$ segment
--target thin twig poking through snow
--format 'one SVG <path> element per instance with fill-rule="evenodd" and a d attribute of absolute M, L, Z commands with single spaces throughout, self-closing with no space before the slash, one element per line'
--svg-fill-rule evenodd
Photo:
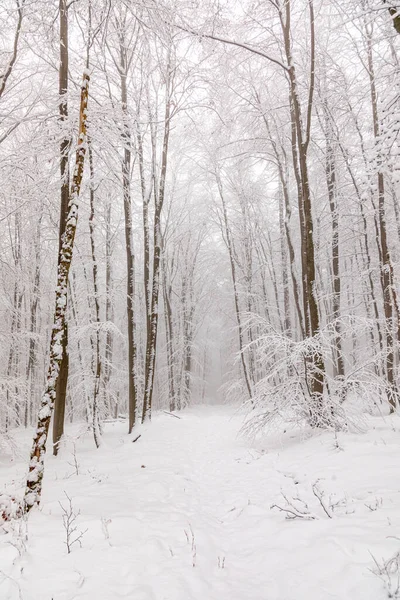
<path fill-rule="evenodd" d="M 191 546 L 192 562 L 192 567 L 196 567 L 197 555 L 197 548 L 195 540 L 195 536 L 191 525 L 189 522 L 189 528 L 190 536 L 186 529 L 184 530 L 187 541 Z"/>
<path fill-rule="evenodd" d="M 107 518 L 101 517 L 102 530 L 106 541 L 107 541 L 110 546 L 111 546 L 109 529 L 108 528 L 112 521 L 110 518 Z"/>
<path fill-rule="evenodd" d="M 69 462 L 68 464 L 74 468 L 75 469 L 75 473 L 78 477 L 79 473 L 79 464 L 77 458 L 76 449 L 76 445 L 74 441 L 73 443 L 73 449 L 72 451 L 73 463 Z"/>
<path fill-rule="evenodd" d="M 397 553 L 387 560 L 379 563 L 375 556 L 371 554 L 373 560 L 375 564 L 375 568 L 371 569 L 371 572 L 380 578 L 383 582 L 387 593 L 387 597 L 393 599 L 400 598 L 400 552 Z"/>
<path fill-rule="evenodd" d="M 72 546 L 77 543 L 82 547 L 82 539 L 87 530 L 82 531 L 78 532 L 76 521 L 80 514 L 80 509 L 76 512 L 73 507 L 72 500 L 65 491 L 64 493 L 68 501 L 68 506 L 64 507 L 60 501 L 59 504 L 63 512 L 62 518 L 65 531 L 66 539 L 65 544 L 67 548 L 68 554 L 71 554 Z"/>
<path fill-rule="evenodd" d="M 16 549 L 20 557 L 26 552 L 27 546 L 28 536 L 27 521 L 26 517 L 21 517 L 23 518 L 13 519 L 7 523 L 6 529 L 8 534 L 10 534 L 10 539 L 7 540 L 7 543 L 12 546 Z"/>
<path fill-rule="evenodd" d="M 275 508 L 281 512 L 285 512 L 286 519 L 291 520 L 297 519 L 310 520 L 315 520 L 316 516 L 310 513 L 307 503 L 298 497 L 294 498 L 291 501 L 282 491 L 282 495 L 286 503 L 286 506 L 280 506 L 276 504 L 271 505 L 271 510 Z"/>
<path fill-rule="evenodd" d="M 297 519 L 310 520 L 314 520 L 319 518 L 317 513 L 312 513 L 309 508 L 308 503 L 298 496 L 289 499 L 283 492 L 280 492 L 286 503 L 283 507 L 277 504 L 270 505 L 271 510 L 275 508 L 281 512 L 285 513 L 287 519 L 292 520 Z M 338 500 L 334 500 L 334 495 L 330 495 L 327 497 L 324 491 L 319 487 L 319 479 L 311 485 L 312 493 L 317 500 L 324 513 L 329 519 L 333 518 L 335 510 L 340 507 L 347 507 L 347 500 L 345 497 Z"/>
<path fill-rule="evenodd" d="M 318 481 L 312 485 L 312 490 L 314 495 L 318 500 L 323 510 L 327 516 L 328 518 L 332 519 L 332 514 L 330 509 L 326 504 L 324 500 L 325 493 L 318 488 Z"/>

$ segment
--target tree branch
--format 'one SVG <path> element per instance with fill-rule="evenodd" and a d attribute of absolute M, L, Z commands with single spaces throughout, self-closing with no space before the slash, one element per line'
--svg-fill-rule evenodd
<path fill-rule="evenodd" d="M 20 0 L 20 2 L 17 2 L 18 20 L 15 35 L 14 37 L 13 54 L 8 66 L 4 74 L 0 76 L 0 99 L 4 92 L 7 81 L 11 73 L 17 57 L 18 49 L 18 43 L 21 30 L 22 26 L 23 14 L 23 8 L 25 0 Z"/>
<path fill-rule="evenodd" d="M 277 59 L 262 51 L 256 48 L 245 43 L 240 42 L 233 40 L 228 39 L 218 36 L 211 34 L 201 33 L 185 27 L 173 23 L 173 26 L 181 30 L 196 36 L 200 38 L 205 38 L 210 39 L 221 42 L 225 44 L 231 45 L 247 50 L 252 53 L 260 56 L 281 67 L 284 71 L 289 72 L 291 67 L 287 66 Z"/>

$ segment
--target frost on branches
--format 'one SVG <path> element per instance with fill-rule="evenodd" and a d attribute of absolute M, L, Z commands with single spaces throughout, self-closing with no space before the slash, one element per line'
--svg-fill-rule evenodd
<path fill-rule="evenodd" d="M 67 289 L 69 272 L 72 258 L 78 213 L 78 200 L 82 181 L 85 155 L 86 151 L 88 87 L 90 78 L 87 69 L 84 70 L 81 92 L 80 115 L 78 144 L 76 152 L 76 161 L 69 204 L 69 211 L 62 245 L 60 252 L 56 292 L 55 312 L 50 345 L 48 374 L 39 412 L 36 431 L 33 442 L 30 458 L 29 469 L 24 500 L 24 509 L 26 513 L 36 504 L 40 502 L 46 447 L 50 422 L 56 395 L 56 387 L 62 356 L 62 349 L 67 301 Z"/>

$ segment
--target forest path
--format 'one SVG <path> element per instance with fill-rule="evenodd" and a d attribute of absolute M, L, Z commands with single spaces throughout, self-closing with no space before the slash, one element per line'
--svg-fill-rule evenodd
<path fill-rule="evenodd" d="M 9 543 L 10 535 L 0 537 L 0 600 L 213 600 L 384 600 L 384 584 L 368 570 L 373 567 L 370 551 L 380 559 L 397 551 L 399 543 L 387 537 L 396 535 L 400 526 L 400 488 L 397 484 L 399 433 L 381 421 L 366 435 L 341 434 L 338 439 L 344 451 L 335 447 L 333 434 L 314 434 L 303 440 L 295 432 L 266 437 L 257 445 L 238 435 L 243 418 L 230 407 L 206 406 L 183 411 L 180 420 L 166 414 L 155 415 L 152 423 L 127 436 L 125 423 L 107 424 L 102 447 L 97 452 L 87 434 L 75 442 L 79 475 L 75 472 L 72 437 L 66 441 L 59 458 L 47 457 L 42 509 L 31 515 L 26 551 L 21 557 Z M 60 503 L 65 507 L 69 504 L 65 492 L 70 497 L 75 511 L 80 511 L 76 524 L 79 532 L 84 530 L 81 549 L 77 543 L 67 555 Z M 307 503 L 313 520 L 287 521 L 282 513 L 269 507 L 275 503 L 284 506 L 283 491 L 289 499 L 298 496 Z M 340 501 L 332 519 L 327 517 L 311 489 L 317 480 L 326 500 Z M 10 467 L 4 463 L 0 470 L 0 484 L 10 480 Z M 12 467 L 22 482 L 24 462 Z M 131 441 L 140 432 L 141 436 L 135 443 Z"/>

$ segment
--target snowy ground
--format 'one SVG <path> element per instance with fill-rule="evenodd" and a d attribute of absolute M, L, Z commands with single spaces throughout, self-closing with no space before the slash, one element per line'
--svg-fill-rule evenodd
<path fill-rule="evenodd" d="M 66 443 L 59 458 L 47 457 L 42 508 L 30 515 L 27 548 L 18 548 L 16 533 L 0 535 L 0 600 L 322 600 L 382 600 L 388 597 L 384 581 L 373 574 L 374 560 L 388 559 L 400 549 L 400 497 L 400 421 L 396 418 L 371 420 L 368 434 L 339 434 L 337 443 L 332 433 L 314 433 L 306 439 L 294 432 L 266 437 L 256 444 L 237 436 L 243 419 L 228 407 L 197 407 L 184 412 L 179 420 L 165 414 L 157 415 L 135 443 L 125 433 L 125 423 L 107 424 L 102 447 L 96 451 L 89 436 L 75 443 L 79 475 L 75 468 L 71 440 Z M 27 437 L 18 440 L 25 449 L 13 462 L 3 455 L 0 460 L 0 490 L 17 490 L 24 479 L 29 441 Z M 76 543 L 68 555 L 60 505 L 68 507 L 67 492 L 75 511 L 80 511 L 77 521 L 78 532 L 85 531 L 81 547 Z M 282 491 L 290 503 L 295 496 L 308 503 L 308 520 L 289 520 L 272 505 L 287 506 Z M 312 488 L 317 481 L 315 489 L 332 518 L 328 517 Z M 293 501 L 294 506 L 307 513 L 303 504 Z"/>

